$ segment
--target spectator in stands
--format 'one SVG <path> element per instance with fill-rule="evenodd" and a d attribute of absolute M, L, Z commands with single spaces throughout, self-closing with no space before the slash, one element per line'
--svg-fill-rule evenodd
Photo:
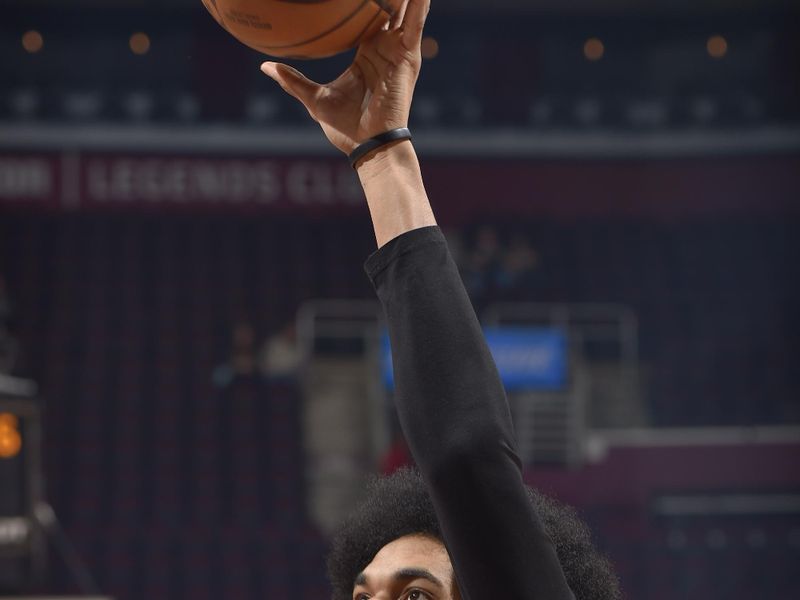
<path fill-rule="evenodd" d="M 523 234 L 514 234 L 507 248 L 503 253 L 500 266 L 497 273 L 496 280 L 499 298 L 503 300 L 523 299 L 537 290 L 540 282 L 540 256 L 531 244 L 527 236 Z"/>
<path fill-rule="evenodd" d="M 11 331 L 12 311 L 12 303 L 5 278 L 0 275 L 0 373 L 7 374 L 11 374 L 16 365 L 19 349 L 19 344 Z"/>
<path fill-rule="evenodd" d="M 402 468 L 413 466 L 413 462 L 407 442 L 400 430 L 394 437 L 393 441 L 386 453 L 382 456 L 381 461 L 380 470 L 383 475 L 390 475 Z"/>
<path fill-rule="evenodd" d="M 297 375 L 302 363 L 302 354 L 297 342 L 296 323 L 292 320 L 286 323 L 276 334 L 267 339 L 261 350 L 259 358 L 259 368 L 263 376 L 268 379 L 294 379 Z"/>
<path fill-rule="evenodd" d="M 540 256 L 529 240 L 528 236 L 522 233 L 514 234 L 507 245 L 494 227 L 483 224 L 476 234 L 474 246 L 460 262 L 461 275 L 471 299 L 478 309 L 493 301 L 503 301 L 528 299 L 534 294 L 542 291 Z"/>
<path fill-rule="evenodd" d="M 501 264 L 502 256 L 498 233 L 492 226 L 485 225 L 480 227 L 476 234 L 473 247 L 467 254 L 461 268 L 461 275 L 468 293 L 474 304 L 481 305 L 486 298 L 491 292 Z"/>
<path fill-rule="evenodd" d="M 257 373 L 257 361 L 255 349 L 256 336 L 252 325 L 246 321 L 239 321 L 232 330 L 230 355 L 227 361 L 215 368 L 212 377 L 213 382 L 220 387 L 226 387 L 237 378 L 251 376 Z"/>

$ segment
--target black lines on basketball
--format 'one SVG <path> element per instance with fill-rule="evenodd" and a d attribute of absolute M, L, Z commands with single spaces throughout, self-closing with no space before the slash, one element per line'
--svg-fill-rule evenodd
<path fill-rule="evenodd" d="M 218 23 L 242 43 L 262 53 L 276 57 L 324 58 L 351 49 L 379 31 L 397 11 L 405 0 L 202 0 L 204 6 Z"/>
<path fill-rule="evenodd" d="M 371 2 L 373 0 L 363 0 L 354 10 L 328 29 L 310 38 L 303 41 L 285 45 L 273 46 L 259 46 L 267 51 L 274 50 L 283 50 L 308 44 L 319 40 L 332 33 L 343 26 L 357 15 L 365 5 Z"/>

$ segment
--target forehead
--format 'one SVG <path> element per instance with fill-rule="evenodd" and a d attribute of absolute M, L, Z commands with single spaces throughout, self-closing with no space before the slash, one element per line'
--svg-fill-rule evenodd
<path fill-rule="evenodd" d="M 388 577 L 399 570 L 409 568 L 416 568 L 425 569 L 447 585 L 451 584 L 453 577 L 453 572 L 448 553 L 441 542 L 431 537 L 420 535 L 409 535 L 397 539 L 384 546 L 362 572 L 369 578 Z"/>

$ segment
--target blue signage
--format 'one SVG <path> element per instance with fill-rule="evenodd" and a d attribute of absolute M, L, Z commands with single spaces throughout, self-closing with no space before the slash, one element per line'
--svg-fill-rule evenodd
<path fill-rule="evenodd" d="M 484 329 L 486 340 L 496 363 L 504 386 L 508 391 L 521 390 L 554 390 L 563 389 L 567 382 L 568 358 L 568 345 L 565 333 L 558 330 L 538 328 L 511 328 L 495 327 Z M 387 388 L 393 389 L 394 383 L 391 352 L 388 335 L 384 334 L 382 345 L 382 364 L 384 380 Z"/>

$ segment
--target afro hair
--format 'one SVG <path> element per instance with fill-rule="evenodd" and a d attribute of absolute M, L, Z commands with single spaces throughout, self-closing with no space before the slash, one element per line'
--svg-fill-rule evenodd
<path fill-rule="evenodd" d="M 329 578 L 333 588 L 333 600 L 350 600 L 356 576 L 365 568 L 385 545 L 403 536 L 414 534 L 422 534 L 443 540 L 433 505 L 422 478 L 416 470 L 404 468 L 389 476 L 374 479 L 369 485 L 365 499 L 344 522 L 335 536 L 327 562 Z M 593 545 L 588 527 L 578 518 L 574 510 L 528 487 L 531 501 L 554 545 L 567 581 L 577 600 L 617 600 L 621 597 L 617 578 L 608 560 L 599 553 Z"/>

